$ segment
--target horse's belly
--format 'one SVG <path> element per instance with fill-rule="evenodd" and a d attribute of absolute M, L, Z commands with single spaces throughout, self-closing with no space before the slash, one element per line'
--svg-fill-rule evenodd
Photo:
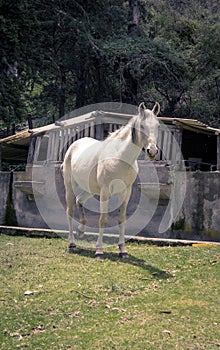
<path fill-rule="evenodd" d="M 78 141 L 83 140 L 85 142 L 78 142 L 73 153 L 71 161 L 72 175 L 72 180 L 77 183 L 78 186 L 85 191 L 94 194 L 99 194 L 99 187 L 97 181 L 97 169 L 98 157 L 96 156 L 97 150 L 100 146 L 99 141 L 89 138 L 85 138 Z"/>
<path fill-rule="evenodd" d="M 72 174 L 72 178 L 74 182 L 76 182 L 79 187 L 83 190 L 89 193 L 94 194 L 99 194 L 100 190 L 97 181 L 97 166 L 92 165 L 94 164 L 89 164 L 89 161 L 86 165 L 81 168 L 81 170 L 77 167 L 73 173 Z"/>

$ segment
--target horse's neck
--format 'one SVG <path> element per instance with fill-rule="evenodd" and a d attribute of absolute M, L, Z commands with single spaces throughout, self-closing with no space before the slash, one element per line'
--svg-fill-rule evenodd
<path fill-rule="evenodd" d="M 140 127 L 139 127 L 137 118 L 133 118 L 128 124 L 122 127 L 118 130 L 109 135 L 109 137 L 103 142 L 106 144 L 110 145 L 115 143 L 117 151 L 117 157 L 125 162 L 130 165 L 134 164 L 138 157 L 142 149 L 142 145 L 140 141 L 139 134 L 138 132 Z M 136 138 L 136 142 L 134 142 L 132 134 L 134 130 L 135 132 L 137 137 Z"/>
<path fill-rule="evenodd" d="M 121 131 L 118 135 L 121 138 L 122 142 L 122 146 L 120 150 L 120 158 L 127 163 L 131 165 L 134 164 L 141 152 L 142 148 L 141 144 L 139 142 L 135 143 L 133 142 L 132 138 L 132 134 L 133 126 L 135 129 L 135 127 L 134 123 L 130 123 L 123 129 Z"/>

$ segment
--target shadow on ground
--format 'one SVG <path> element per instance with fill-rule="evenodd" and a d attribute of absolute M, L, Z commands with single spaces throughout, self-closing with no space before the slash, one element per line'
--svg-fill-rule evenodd
<path fill-rule="evenodd" d="M 128 264 L 135 266 L 137 266 L 147 271 L 156 278 L 161 279 L 166 279 L 171 278 L 174 276 L 173 275 L 152 265 L 146 264 L 145 260 L 141 259 L 138 258 L 132 255 L 129 255 L 129 258 L 120 259 L 117 253 L 109 252 L 105 252 L 104 256 L 104 260 L 109 260 L 114 262 Z M 82 248 L 78 248 L 73 252 L 75 253 L 69 253 L 71 254 L 83 256 L 93 259 L 96 259 L 95 254 L 95 252 L 91 250 Z M 103 261 L 103 260 L 100 260 L 100 264 Z"/>

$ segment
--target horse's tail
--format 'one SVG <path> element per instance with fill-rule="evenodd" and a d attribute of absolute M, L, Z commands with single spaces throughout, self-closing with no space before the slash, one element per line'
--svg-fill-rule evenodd
<path fill-rule="evenodd" d="M 71 152 L 68 150 L 64 158 L 64 160 L 60 167 L 61 172 L 63 177 L 64 177 L 64 183 L 66 184 L 71 183 Z"/>

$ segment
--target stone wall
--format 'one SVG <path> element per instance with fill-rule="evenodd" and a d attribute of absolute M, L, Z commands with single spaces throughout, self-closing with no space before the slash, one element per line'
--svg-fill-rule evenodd
<path fill-rule="evenodd" d="M 220 172 L 199 172 L 187 172 L 187 185 L 185 198 L 181 212 L 174 228 L 179 226 L 179 230 L 174 230 L 181 238 L 184 234 L 188 238 L 194 238 L 215 240 L 220 241 Z"/>
<path fill-rule="evenodd" d="M 31 169 L 27 167 L 25 172 L 14 172 L 13 177 L 13 205 L 15 210 L 17 223 L 19 227 L 42 228 L 47 228 L 47 226 L 39 212 L 38 208 L 36 204 L 36 194 L 34 194 L 34 182 L 32 177 L 32 173 Z M 42 173 L 42 178 L 45 177 L 50 182 L 50 177 Z M 47 186 L 49 191 L 52 189 L 48 186 Z M 46 196 L 46 192 L 44 189 L 44 193 Z"/>
<path fill-rule="evenodd" d="M 0 172 L 0 223 L 1 225 L 5 224 L 6 208 L 9 191 L 10 177 L 10 172 Z"/>
<path fill-rule="evenodd" d="M 140 167 L 139 177 L 134 185 L 131 199 L 128 208 L 127 233 L 131 235 L 137 234 L 137 226 L 141 227 L 139 234 L 148 237 L 191 239 L 220 241 L 220 172 L 186 172 L 186 191 L 181 209 L 177 218 L 170 228 L 162 232 L 160 231 L 161 223 L 165 215 L 169 219 L 167 212 L 172 216 L 169 206 L 169 201 L 160 203 L 160 200 L 155 206 L 151 199 L 144 196 L 140 197 L 140 188 L 138 188 L 138 182 L 154 182 L 156 178 L 156 173 L 150 172 L 154 175 L 151 180 L 148 175 L 145 180 L 145 174 L 149 174 L 144 162 Z M 15 210 L 17 222 L 18 226 L 59 229 L 68 229 L 65 212 L 65 192 L 62 175 L 58 168 L 40 167 L 37 170 L 37 176 L 32 177 L 31 171 L 13 173 L 12 206 Z M 0 172 L 0 224 L 5 224 L 6 207 L 10 184 L 10 173 L 6 172 Z M 97 213 L 86 210 L 88 218 L 88 231 L 98 231 L 98 222 L 99 216 L 97 207 Z M 117 225 L 117 211 L 113 211 L 109 217 L 110 228 L 106 231 L 114 233 L 118 232 Z M 169 171 L 165 168 L 161 166 L 159 180 L 164 183 L 169 182 Z M 181 191 L 181 182 L 179 182 L 176 190 L 178 195 Z M 96 206 L 99 202 L 96 200 Z M 8 226 L 11 223 L 7 221 Z"/>

